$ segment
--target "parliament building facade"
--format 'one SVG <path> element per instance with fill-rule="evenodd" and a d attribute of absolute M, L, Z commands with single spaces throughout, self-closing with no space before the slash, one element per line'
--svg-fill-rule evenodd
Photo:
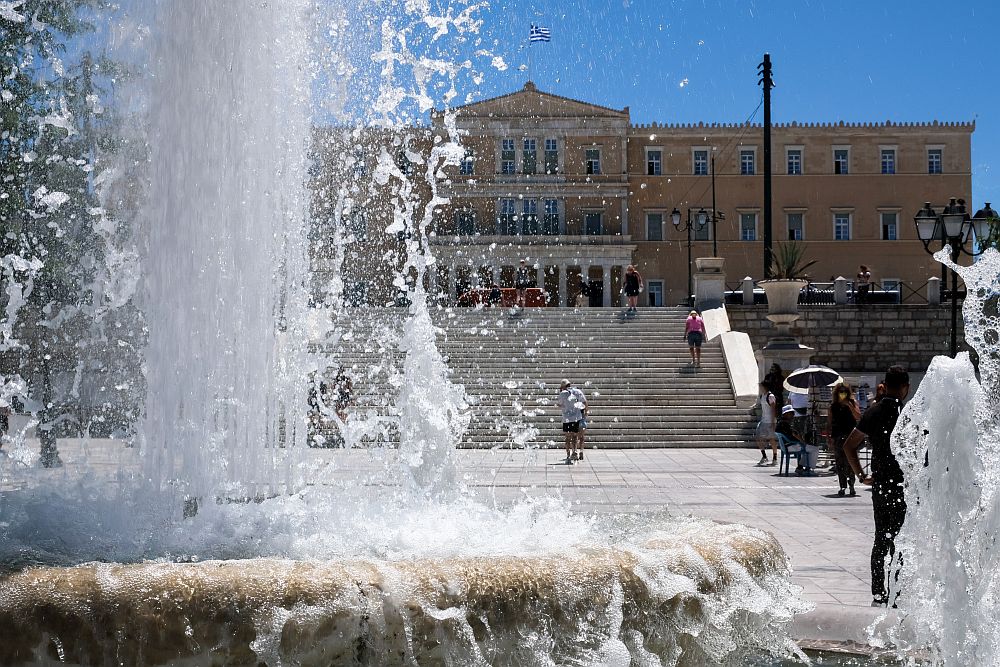
<path fill-rule="evenodd" d="M 460 167 L 450 169 L 438 192 L 451 201 L 435 213 L 431 240 L 437 263 L 428 283 L 443 302 L 454 302 L 465 289 L 493 282 L 512 286 L 515 267 L 522 258 L 534 268 L 552 306 L 574 305 L 584 283 L 592 306 L 618 306 L 625 266 L 634 264 L 645 280 L 644 306 L 677 305 L 688 295 L 688 233 L 673 226 L 670 212 L 679 211 L 685 224 L 703 211 L 709 223 L 691 231 L 691 257 L 724 257 L 727 280 L 734 285 L 747 276 L 763 279 L 763 130 L 759 124 L 632 124 L 628 108 L 612 109 L 543 92 L 529 82 L 519 92 L 459 107 L 456 119 L 467 154 Z M 955 196 L 971 202 L 971 139 L 974 123 L 934 123 L 787 123 L 772 126 L 772 233 L 775 244 L 792 239 L 806 244 L 811 279 L 825 282 L 841 275 L 851 280 L 862 263 L 871 268 L 876 286 L 914 291 L 941 270 L 917 238 L 912 217 L 926 200 L 939 207 Z M 431 128 L 414 134 L 413 147 L 433 145 L 433 137 L 443 131 L 443 116 L 433 113 Z M 385 299 L 368 294 L 369 303 Z M 373 287 L 371 277 L 359 282 Z"/>

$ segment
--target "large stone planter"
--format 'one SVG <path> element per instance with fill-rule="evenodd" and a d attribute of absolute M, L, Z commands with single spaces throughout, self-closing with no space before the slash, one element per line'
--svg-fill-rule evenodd
<path fill-rule="evenodd" d="M 696 308 L 700 311 L 717 308 L 723 306 L 725 297 L 725 275 L 724 271 L 725 259 L 720 257 L 702 257 L 694 259 L 696 270 L 693 276 L 693 283 Z"/>
<path fill-rule="evenodd" d="M 803 345 L 791 335 L 791 325 L 800 317 L 798 302 L 800 291 L 808 284 L 806 280 L 794 279 L 771 279 L 759 283 L 766 293 L 768 302 L 768 318 L 775 326 L 776 332 L 764 348 L 757 353 L 762 369 L 767 368 L 773 363 L 777 363 L 784 368 L 793 369 L 810 364 L 813 349 Z"/>
<path fill-rule="evenodd" d="M 777 327 L 779 336 L 790 336 L 790 327 L 799 317 L 798 299 L 801 290 L 808 284 L 806 280 L 798 279 L 772 279 L 758 283 L 764 290 L 767 296 L 768 306 L 768 313 L 767 318 Z"/>

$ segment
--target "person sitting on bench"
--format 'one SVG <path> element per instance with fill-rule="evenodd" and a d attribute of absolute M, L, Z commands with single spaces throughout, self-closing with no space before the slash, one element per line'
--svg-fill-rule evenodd
<path fill-rule="evenodd" d="M 786 405 L 782 409 L 780 418 L 775 428 L 775 432 L 784 436 L 789 442 L 787 446 L 790 453 L 799 453 L 799 464 L 796 470 L 797 475 L 812 475 L 818 457 L 819 447 L 806 443 L 800 433 L 794 428 L 792 421 L 796 414 L 795 408 L 791 405 Z"/>

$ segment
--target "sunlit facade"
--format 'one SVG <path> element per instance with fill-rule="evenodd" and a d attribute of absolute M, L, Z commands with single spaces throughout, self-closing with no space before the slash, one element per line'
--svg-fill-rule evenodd
<path fill-rule="evenodd" d="M 428 283 L 444 301 L 453 301 L 465 290 L 487 282 L 512 285 L 515 266 L 524 257 L 536 269 L 538 285 L 546 287 L 550 305 L 618 306 L 625 267 L 633 263 L 646 279 L 642 305 L 674 305 L 684 301 L 687 291 L 687 233 L 674 229 L 670 213 L 677 208 L 685 222 L 703 209 L 711 219 L 713 160 L 718 255 L 726 259 L 727 281 L 734 287 L 746 277 L 763 278 L 763 133 L 760 124 L 632 124 L 628 108 L 613 109 L 542 92 L 529 82 L 518 92 L 460 107 L 456 121 L 468 153 L 461 166 L 451 169 L 440 190 L 452 203 L 435 213 L 432 241 L 438 261 Z M 774 244 L 793 239 L 806 243 L 813 280 L 853 279 L 861 263 L 870 267 L 877 286 L 912 292 L 941 271 L 917 239 L 911 216 L 927 201 L 940 206 L 955 196 L 971 201 L 971 139 L 974 123 L 935 123 L 789 123 L 772 127 L 773 192 L 772 231 Z M 443 124 L 442 116 L 434 114 L 431 128 L 412 130 L 412 149 L 426 153 Z M 713 255 L 712 224 L 691 232 L 693 258 Z M 589 286 L 587 299 L 578 299 L 583 283 Z M 368 302 L 385 302 L 384 289 Z M 356 280 L 370 287 L 377 283 L 369 277 Z M 405 164 L 405 148 L 397 146 L 401 164 Z M 378 211 L 377 201 L 359 208 Z M 385 273 L 370 264 L 368 274 Z"/>

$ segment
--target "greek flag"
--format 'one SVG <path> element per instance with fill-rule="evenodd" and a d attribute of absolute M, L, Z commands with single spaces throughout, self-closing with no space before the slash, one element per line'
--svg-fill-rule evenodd
<path fill-rule="evenodd" d="M 547 42 L 551 41 L 551 33 L 549 29 L 541 26 L 531 25 L 530 28 L 529 39 L 529 43 L 540 42 Z"/>

